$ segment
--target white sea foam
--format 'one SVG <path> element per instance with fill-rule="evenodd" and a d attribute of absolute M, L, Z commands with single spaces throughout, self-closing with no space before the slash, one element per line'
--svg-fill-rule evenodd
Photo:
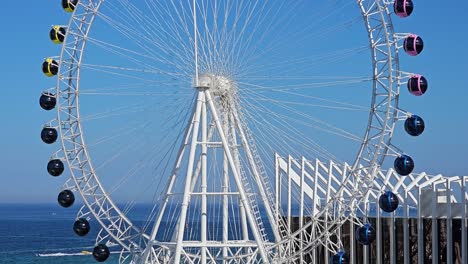
<path fill-rule="evenodd" d="M 36 256 L 43 257 L 54 257 L 71 256 L 76 256 L 89 255 L 89 253 L 82 253 L 84 252 L 76 253 L 63 253 L 60 252 L 56 253 L 42 253 L 36 254 Z"/>
<path fill-rule="evenodd" d="M 60 252 L 52 253 L 40 253 L 36 254 L 36 256 L 41 257 L 56 257 L 73 256 L 78 256 L 89 255 L 93 253 L 87 251 L 86 252 L 72 253 L 64 253 Z M 109 252 L 112 254 L 116 254 L 121 252 L 114 251 L 116 252 Z"/>

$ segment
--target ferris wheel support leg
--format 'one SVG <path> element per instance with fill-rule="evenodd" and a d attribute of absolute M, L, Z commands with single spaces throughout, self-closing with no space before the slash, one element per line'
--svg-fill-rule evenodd
<path fill-rule="evenodd" d="M 202 106 L 205 102 L 205 94 L 201 88 L 198 92 L 197 104 L 196 108 L 195 117 L 193 121 L 192 141 L 191 141 L 189 157 L 186 178 L 184 193 L 178 227 L 177 234 L 176 246 L 174 259 L 174 263 L 180 263 L 182 251 L 182 246 L 183 240 L 188 207 L 190 198 L 191 185 L 195 155 L 197 144 L 197 140 L 199 132 L 200 119 Z"/>
<path fill-rule="evenodd" d="M 203 264 L 207 263 L 207 250 L 206 246 L 207 238 L 207 150 L 207 129 L 208 131 L 207 124 L 207 116 L 206 99 L 202 105 L 202 115 L 201 119 L 202 123 L 202 132 L 201 130 L 202 138 L 203 143 L 201 149 L 201 175 L 202 173 L 201 182 L 202 201 L 201 216 L 201 240 L 202 244 L 201 251 L 201 263 Z"/>
<path fill-rule="evenodd" d="M 269 203 L 263 182 L 260 176 L 259 171 L 252 153 L 251 149 L 244 131 L 241 125 L 241 121 L 238 115 L 234 114 L 235 121 L 237 128 L 239 131 L 239 135 L 243 144 L 249 163 L 253 170 L 253 173 L 255 177 L 258 189 L 259 189 L 262 200 L 266 210 L 269 221 L 272 227 L 273 233 L 275 237 L 276 241 L 281 241 L 281 236 L 279 232 L 278 224 L 281 222 L 275 222 L 275 218 L 271 209 L 270 203 Z M 281 219 L 278 220 L 282 221 Z M 237 113 L 239 112 L 235 111 Z"/>
<path fill-rule="evenodd" d="M 203 155 L 200 155 L 191 181 L 191 189 L 190 187 L 191 192 L 195 192 L 194 191 L 202 170 L 202 161 Z M 209 128 L 207 139 L 205 142 L 209 139 L 211 139 L 213 135 L 214 129 L 214 125 L 210 125 L 210 130 Z M 172 239 L 173 241 L 176 240 L 176 233 L 174 233 Z M 176 226 L 178 226 L 179 222 L 177 222 Z M 185 146 L 189 143 L 185 143 L 184 146 Z M 195 115 L 195 111 L 193 111 L 194 113 L 194 117 Z M 177 166 L 180 166 L 180 163 L 178 163 L 179 165 Z M 169 193 L 166 195 L 169 196 Z"/>
<path fill-rule="evenodd" d="M 235 163 L 227 140 L 224 133 L 223 134 L 223 129 L 217 113 L 216 108 L 214 104 L 209 91 L 205 91 L 206 100 L 212 113 L 213 120 L 216 124 L 222 143 L 223 147 L 228 159 L 230 166 L 232 169 L 232 173 L 237 186 L 242 203 L 246 209 L 247 217 L 249 224 L 253 227 L 257 226 L 256 225 L 252 210 L 248 201 L 247 194 L 246 194 Z M 252 228 L 252 232 L 255 240 L 257 244 L 257 248 L 259 252 L 262 259 L 263 263 L 272 263 L 269 259 L 263 244 L 263 241 L 259 232 L 256 228 Z"/>
<path fill-rule="evenodd" d="M 197 164 L 194 174 L 191 187 L 191 192 L 193 192 L 194 191 L 200 175 L 202 170 L 202 159 L 203 155 L 200 155 Z M 212 139 L 213 133 L 213 127 L 211 127 L 208 133 L 208 135 L 207 140 L 208 140 Z"/>
<path fill-rule="evenodd" d="M 192 193 L 194 191 L 202 170 L 202 159 L 203 155 L 200 155 L 199 159 L 198 160 L 197 165 L 193 174 L 192 180 L 192 184 L 190 188 L 190 192 Z M 209 131 L 208 134 L 207 140 L 212 138 L 214 130 L 214 126 L 211 126 Z M 174 233 L 172 237 L 172 241 L 176 240 L 176 237 L 177 233 Z M 176 226 L 180 225 L 179 224 L 180 218 L 177 222 Z M 195 115 L 195 110 L 194 113 Z M 185 144 L 186 145 L 189 143 Z"/>
<path fill-rule="evenodd" d="M 222 188 L 224 193 L 227 193 L 229 190 L 229 165 L 226 153 L 223 153 L 223 186 Z M 229 213 L 228 209 L 229 205 L 229 197 L 225 194 L 223 197 L 223 227 L 228 227 Z M 223 124 L 225 131 L 228 131 L 229 114 L 225 108 L 224 115 Z M 227 264 L 228 262 L 226 259 L 228 255 L 228 248 L 223 246 L 223 259 L 222 263 Z M 228 234 L 228 228 L 223 228 L 223 238 L 223 243 L 227 243 L 228 239 L 229 239 Z M 232 136 L 235 137 L 235 134 Z"/>
<path fill-rule="evenodd" d="M 240 218 L 241 220 L 242 235 L 243 239 L 247 241 L 249 238 L 248 228 L 246 214 L 245 210 L 246 210 L 242 203 L 239 203 Z M 232 137 L 234 147 L 238 145 L 236 134 L 236 129 L 234 125 L 232 124 L 235 124 L 234 117 L 232 112 L 230 112 L 229 117 Z M 234 148 L 234 161 L 236 165 L 236 169 L 238 169 L 238 173 L 240 176 L 240 171 L 239 169 L 240 167 L 239 152 L 237 148 Z"/>
<path fill-rule="evenodd" d="M 163 193 L 165 194 L 165 198 L 162 205 L 157 217 L 148 243 L 142 254 L 141 263 L 146 263 L 150 254 L 151 254 L 153 243 L 159 230 L 160 225 L 166 208 L 169 201 L 169 196 L 172 191 L 176 179 L 179 171 L 186 148 L 189 143 L 190 137 L 191 132 L 193 128 L 193 122 L 195 118 L 196 105 L 194 105 L 192 113 L 192 117 L 189 122 L 186 129 L 184 137 L 184 141 L 180 148 L 178 152 L 176 163 L 172 172 L 171 177 Z"/>
<path fill-rule="evenodd" d="M 225 153 L 223 156 L 223 193 L 227 193 L 229 189 L 229 184 L 228 173 L 229 167 L 226 155 Z M 228 226 L 228 220 L 229 214 L 228 210 L 229 202 L 229 198 L 227 195 L 223 195 L 223 226 L 226 227 Z M 227 264 L 227 263 L 226 259 L 228 255 L 228 251 L 227 247 L 223 247 L 223 264 Z M 228 230 L 227 228 L 223 228 L 223 243 L 227 243 L 228 237 Z"/>

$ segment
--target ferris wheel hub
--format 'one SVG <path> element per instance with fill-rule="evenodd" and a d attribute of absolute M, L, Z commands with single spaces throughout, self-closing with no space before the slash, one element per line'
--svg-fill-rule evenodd
<path fill-rule="evenodd" d="M 237 86 L 235 82 L 232 80 L 224 76 L 214 75 L 216 74 L 211 74 L 205 73 L 207 74 L 201 74 L 198 79 L 198 81 L 197 88 L 201 88 L 208 89 L 211 91 L 214 96 L 226 96 L 230 94 L 235 90 Z"/>

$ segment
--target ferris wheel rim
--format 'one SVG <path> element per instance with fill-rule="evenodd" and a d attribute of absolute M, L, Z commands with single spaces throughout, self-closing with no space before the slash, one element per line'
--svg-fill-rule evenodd
<path fill-rule="evenodd" d="M 80 159 L 79 153 L 84 153 L 83 160 L 79 160 L 79 163 L 87 164 L 90 168 L 90 172 L 87 179 L 82 167 L 81 170 L 83 174 L 81 178 L 76 176 L 73 162 L 68 155 L 64 155 L 74 183 L 73 188 L 78 190 L 88 211 L 82 215 L 91 213 L 101 226 L 113 239 L 125 249 L 129 251 L 133 250 L 137 244 L 133 239 L 140 239 L 141 232 L 132 222 L 120 209 L 111 198 L 103 187 L 91 163 L 91 159 L 87 150 L 80 121 L 80 112 L 79 97 L 76 93 L 71 99 L 75 101 L 76 117 L 72 116 L 69 108 L 62 110 L 61 105 L 61 94 L 69 89 L 74 90 L 79 94 L 80 76 L 80 67 L 88 33 L 91 28 L 98 10 L 103 1 L 99 0 L 94 6 L 92 3 L 97 1 L 90 0 L 87 6 L 82 3 L 84 1 L 79 1 L 68 23 L 68 30 L 73 26 L 80 28 L 77 32 L 82 32 L 84 35 L 74 34 L 75 38 L 71 47 L 67 47 L 67 41 L 72 34 L 66 34 L 60 55 L 60 68 L 57 80 L 57 87 L 56 91 L 57 103 L 57 118 L 63 153 L 67 153 L 67 139 L 64 135 L 71 132 L 71 128 L 65 130 L 62 124 L 65 123 L 71 125 L 73 118 L 77 120 L 76 125 L 78 131 L 78 135 L 71 135 L 72 145 L 79 139 L 78 148 L 74 148 L 75 159 Z M 115 222 L 125 222 L 130 229 L 123 232 L 120 230 L 112 230 L 103 221 L 98 211 L 105 212 L 110 212 L 112 209 L 120 219 L 117 221 L 110 220 L 108 216 L 103 218 L 111 221 L 114 228 L 119 226 Z M 95 181 L 95 188 L 101 191 L 102 197 L 98 197 L 94 194 L 90 196 L 95 200 L 89 199 L 90 195 L 86 195 L 80 185 L 87 184 L 91 180 Z M 86 9 L 81 16 L 85 18 L 91 15 L 91 23 L 86 23 L 85 19 L 81 19 L 79 24 L 75 24 L 76 17 L 80 8 Z M 68 54 L 70 58 L 69 68 L 64 70 L 61 68 L 65 63 L 64 57 Z M 127 238 L 128 242 L 124 243 L 121 236 L 131 232 L 135 232 Z M 110 209 L 105 209 L 103 201 L 110 205 Z M 61 87 L 64 83 L 63 79 L 68 80 L 65 84 L 66 88 L 62 89 Z M 76 78 L 71 77 L 75 69 L 77 76 Z M 69 117 L 67 119 L 61 118 L 62 114 Z M 76 81 L 75 88 L 72 87 L 73 81 Z M 80 54 L 78 58 L 73 58 L 76 54 Z M 142 238 L 147 238 L 147 235 L 143 235 Z M 93 210 L 97 206 L 99 210 Z M 83 33 L 82 27 L 86 29 Z M 69 101 L 69 98 L 63 101 Z M 68 72 L 69 76 L 65 76 Z"/>
<path fill-rule="evenodd" d="M 73 144 L 76 148 L 69 150 L 67 141 L 70 137 L 71 131 L 62 127 L 62 123 L 73 123 L 62 116 L 66 117 L 69 110 L 61 107 L 62 95 L 66 89 L 61 88 L 65 85 L 68 85 L 67 89 L 72 87 L 70 82 L 66 83 L 64 80 L 74 80 L 76 85 L 73 89 L 79 92 L 80 72 L 80 67 L 83 54 L 85 50 L 87 33 L 92 26 L 94 18 L 103 0 L 89 0 L 87 5 L 80 0 L 79 7 L 86 10 L 84 17 L 91 17 L 90 22 L 85 21 L 81 21 L 80 27 L 84 25 L 89 27 L 85 34 L 81 35 L 75 34 L 75 39 L 72 47 L 69 47 L 66 39 L 61 52 L 60 59 L 60 71 L 57 86 L 57 91 L 58 107 L 57 107 L 60 137 L 62 142 L 62 149 L 64 153 L 69 153 L 75 151 L 76 156 L 84 154 L 84 159 L 78 162 L 89 164 L 91 172 L 85 173 L 82 170 L 82 176 L 88 175 L 87 182 L 90 179 L 96 181 L 94 188 L 100 189 L 102 193 L 98 196 L 85 194 L 85 190 L 81 188 L 84 180 L 75 174 L 76 162 L 67 155 L 64 155 L 66 160 L 76 187 L 82 196 L 84 202 L 101 226 L 120 244 L 128 249 L 132 248 L 136 245 L 130 238 L 128 243 L 123 243 L 122 236 L 124 232 L 113 230 L 105 225 L 101 219 L 102 215 L 96 211 L 103 211 L 103 200 L 113 208 L 106 210 L 114 210 L 117 215 L 126 223 L 130 226 L 135 234 L 140 232 L 112 200 L 100 182 L 98 177 L 92 166 L 92 160 L 89 155 L 86 146 L 79 118 L 79 96 L 76 94 L 75 103 L 75 108 L 77 112 L 76 120 L 77 134 L 73 134 Z M 377 151 L 382 154 L 370 161 L 366 160 L 369 164 L 369 168 L 377 168 L 382 163 L 390 144 L 391 136 L 395 122 L 396 110 L 398 107 L 398 101 L 393 99 L 398 97 L 399 89 L 399 85 L 397 81 L 397 93 L 390 88 L 388 101 L 397 103 L 393 105 L 388 104 L 386 120 L 391 122 L 392 131 L 388 135 L 387 131 L 382 130 L 388 137 L 384 135 L 380 138 L 380 143 L 375 145 L 380 151 L 383 146 L 383 152 Z M 66 65 L 67 61 L 64 57 L 68 52 L 68 50 L 73 50 L 80 53 L 78 63 L 72 62 L 68 64 L 69 68 L 62 68 Z M 366 141 L 361 147 L 355 161 L 355 167 L 363 163 L 362 154 L 368 146 Z M 373 2 L 385 5 L 384 10 L 380 10 L 380 15 L 390 17 L 386 3 L 381 0 L 374 0 Z M 366 138 L 369 135 L 373 121 L 377 119 L 371 112 L 366 130 Z M 70 18 L 69 29 L 76 23 L 76 16 L 83 14 L 78 12 Z M 374 77 L 373 84 L 374 87 L 378 85 L 379 79 Z M 392 83 L 394 79 L 391 68 L 389 81 Z M 397 54 L 391 58 L 396 58 L 396 68 L 399 69 L 398 60 Z M 75 68 L 77 77 L 73 79 L 69 73 L 73 73 Z M 376 92 L 374 90 L 373 95 L 373 104 L 375 105 Z M 396 44 L 394 38 L 392 44 L 387 43 L 387 48 Z M 373 57 L 374 71 L 376 68 L 376 60 L 374 55 Z M 357 1 L 362 8 L 362 0 Z M 368 32 L 374 30 L 372 27 Z M 399 70 L 395 71 L 399 74 Z M 71 118 L 70 114 L 67 118 Z M 100 208 L 97 210 L 92 208 Z"/>
<path fill-rule="evenodd" d="M 347 177 L 351 177 L 358 172 L 367 170 L 369 168 L 367 182 L 372 182 L 376 175 L 377 171 L 390 150 L 392 136 L 398 113 L 398 97 L 400 89 L 400 85 L 399 80 L 402 78 L 399 65 L 398 47 L 396 35 L 394 31 L 390 12 L 388 6 L 394 3 L 383 0 L 375 0 L 366 8 L 364 5 L 364 0 L 358 0 L 357 2 L 361 9 L 369 36 L 370 46 L 372 50 L 372 60 L 374 71 L 373 90 L 372 105 L 376 106 L 377 88 L 382 79 L 387 81 L 389 85 L 383 88 L 387 88 L 387 100 L 388 104 L 386 108 L 385 118 L 379 118 L 375 111 L 370 112 L 368 125 L 365 135 L 365 140 L 360 149 L 352 168 Z M 388 75 L 381 74 L 377 65 L 383 61 L 377 59 L 377 53 L 384 53 L 378 50 L 378 46 L 372 34 L 380 27 L 383 28 L 385 33 L 385 39 L 384 44 L 389 52 L 387 54 L 388 62 L 383 62 L 389 65 Z M 382 128 L 379 138 L 379 143 L 374 146 L 377 152 L 381 153 L 381 156 L 375 155 L 369 165 L 369 160 L 363 159 L 363 153 L 368 147 L 368 141 L 372 126 L 376 122 L 380 124 L 385 121 L 385 128 Z M 290 236 L 294 239 L 305 239 L 308 234 L 311 241 L 304 243 L 307 246 L 301 250 L 313 249 L 313 245 L 330 235 L 323 232 L 316 236 L 309 235 L 306 229 L 315 227 L 315 222 L 311 221 L 295 232 Z M 332 207 L 338 204 L 335 199 L 331 199 L 327 204 L 322 212 L 326 212 L 328 207 Z M 365 197 L 351 196 L 351 200 L 347 203 L 359 203 Z M 377 15 L 381 18 L 376 22 L 379 26 L 372 26 L 371 15 Z M 333 230 L 336 230 L 341 227 L 344 221 L 336 221 Z M 336 192 L 338 200 L 341 192 L 347 187 L 343 184 Z M 335 253 L 342 249 L 338 244 L 336 248 L 327 248 Z M 287 259 L 296 257 L 302 253 L 295 252 Z M 377 9 L 374 14 L 371 12 L 373 8 Z M 285 240 L 279 243 L 289 243 Z M 347 208 L 340 209 L 344 212 Z M 358 179 L 361 175 L 355 175 Z M 391 125 L 386 124 L 389 120 Z M 371 185 L 366 184 L 369 189 Z"/>

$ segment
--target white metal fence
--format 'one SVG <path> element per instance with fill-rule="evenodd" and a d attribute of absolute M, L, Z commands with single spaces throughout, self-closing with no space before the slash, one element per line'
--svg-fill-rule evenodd
<path fill-rule="evenodd" d="M 351 222 L 347 222 L 341 227 L 340 234 L 344 249 L 348 253 L 352 264 L 388 264 L 426 264 L 430 263 L 447 264 L 457 264 L 468 263 L 467 222 L 468 176 L 457 176 L 429 175 L 425 173 L 413 173 L 407 176 L 400 176 L 392 169 L 379 171 L 368 195 L 361 206 L 363 212 L 376 229 L 377 233 L 376 241 L 369 246 L 363 246 L 356 242 L 355 235 L 356 225 Z M 299 217 L 313 218 L 324 204 L 335 196 L 337 188 L 350 168 L 348 164 L 337 164 L 332 162 L 308 161 L 303 158 L 298 160 L 291 157 L 284 158 L 276 155 L 276 204 L 281 204 L 283 215 L 292 230 L 297 229 Z M 378 200 L 383 191 L 391 191 L 398 195 L 400 205 L 394 213 L 387 213 L 379 210 Z M 311 263 L 328 263 L 331 255 L 322 247 L 318 247 L 308 257 Z M 298 208 L 304 208 L 301 212 Z"/>

